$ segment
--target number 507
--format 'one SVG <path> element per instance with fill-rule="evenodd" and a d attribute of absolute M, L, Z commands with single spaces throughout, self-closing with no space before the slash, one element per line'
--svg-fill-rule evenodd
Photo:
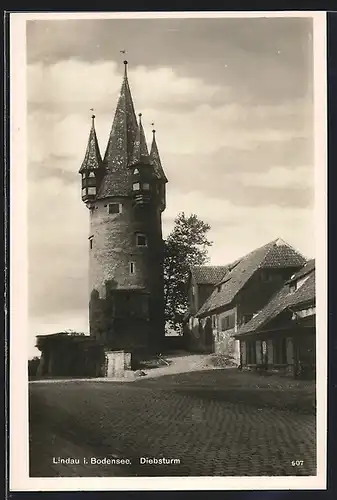
<path fill-rule="evenodd" d="M 302 460 L 292 460 L 291 463 L 292 466 L 302 466 L 304 463 L 304 461 Z"/>

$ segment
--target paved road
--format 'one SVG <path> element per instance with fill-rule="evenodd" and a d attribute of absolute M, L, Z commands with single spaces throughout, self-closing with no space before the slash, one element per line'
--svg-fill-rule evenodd
<path fill-rule="evenodd" d="M 268 385 L 260 387 L 252 382 L 251 389 L 244 385 L 247 375 L 237 383 L 238 374 L 230 371 L 223 375 L 218 371 L 175 378 L 166 377 L 124 384 L 83 381 L 61 382 L 54 384 L 31 384 L 30 392 L 30 476 L 126 476 L 143 475 L 147 476 L 226 475 L 315 475 L 315 416 L 306 403 L 302 408 L 294 408 L 294 399 L 298 399 L 302 389 L 294 388 L 294 397 L 290 398 L 288 390 L 282 403 L 283 387 L 270 390 Z M 129 459 L 130 464 L 121 465 L 89 464 L 92 458 Z M 140 457 L 172 460 L 176 461 L 169 464 L 140 465 Z M 59 458 L 77 458 L 79 463 L 64 465 L 52 463 Z M 222 386 L 213 378 L 223 376 Z M 304 465 L 292 466 L 293 459 L 299 463 Z M 250 400 L 247 394 L 253 394 Z"/>

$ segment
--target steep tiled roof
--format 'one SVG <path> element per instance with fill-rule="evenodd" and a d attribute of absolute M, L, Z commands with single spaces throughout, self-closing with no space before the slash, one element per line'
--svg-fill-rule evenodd
<path fill-rule="evenodd" d="M 96 170 L 102 166 L 102 160 L 99 147 L 95 129 L 94 120 L 95 116 L 93 114 L 92 119 L 92 124 L 90 132 L 86 151 L 85 156 L 80 169 L 78 173 L 82 173 L 89 170 Z"/>
<path fill-rule="evenodd" d="M 210 284 L 214 285 L 221 280 L 228 269 L 228 266 L 192 266 L 191 269 L 191 273 L 195 280 L 197 284 Z"/>
<path fill-rule="evenodd" d="M 150 154 L 151 163 L 153 164 L 156 175 L 156 176 L 164 182 L 168 182 L 168 180 L 164 172 L 161 162 L 157 145 L 155 135 L 155 130 L 153 130 L 153 137 Z"/>
<path fill-rule="evenodd" d="M 125 72 L 120 94 L 108 142 L 103 161 L 106 172 L 101 184 L 97 198 L 102 198 L 115 195 L 129 195 L 131 184 L 131 172 L 128 166 L 132 154 L 138 126 L 137 122 L 126 70 L 127 64 L 125 60 Z"/>
<path fill-rule="evenodd" d="M 144 131 L 141 119 L 142 114 L 139 114 L 139 124 L 137 130 L 133 148 L 133 152 L 129 164 L 132 165 L 139 163 L 150 163 L 150 160 Z"/>
<path fill-rule="evenodd" d="M 310 301 L 315 302 L 315 270 L 312 269 L 307 280 L 294 292 L 290 292 L 289 285 L 286 283 L 272 298 L 262 310 L 248 322 L 242 326 L 238 332 L 238 335 L 258 330 L 268 323 L 283 311 L 289 307 L 295 308 L 301 304 Z"/>
<path fill-rule="evenodd" d="M 221 287 L 220 292 L 217 287 L 198 312 L 196 316 L 201 316 L 205 315 L 211 311 L 230 304 L 236 295 L 243 287 L 254 273 L 260 268 L 289 268 L 302 266 L 305 262 L 305 258 L 289 245 L 282 240 L 277 239 L 251 252 L 234 263 L 229 270 L 224 276 L 221 282 Z"/>

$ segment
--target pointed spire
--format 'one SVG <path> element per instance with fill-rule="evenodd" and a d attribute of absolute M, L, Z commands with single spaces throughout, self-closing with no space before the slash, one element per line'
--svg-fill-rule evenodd
<path fill-rule="evenodd" d="M 164 172 L 161 162 L 157 145 L 156 140 L 156 130 L 154 129 L 152 130 L 153 136 L 150 154 L 150 160 L 153 165 L 156 175 L 161 180 L 167 184 L 168 180 Z"/>
<path fill-rule="evenodd" d="M 91 170 L 99 169 L 102 165 L 102 160 L 95 129 L 95 116 L 96 115 L 92 114 L 92 123 L 90 131 L 89 136 L 87 147 L 84 159 L 80 168 L 79 173 L 83 173 L 84 171 Z"/>
<path fill-rule="evenodd" d="M 130 161 L 130 165 L 133 165 L 137 163 L 150 163 L 150 160 L 144 131 L 141 118 L 143 114 L 139 113 L 139 123 L 135 140 L 134 145 L 133 153 Z"/>
<path fill-rule="evenodd" d="M 131 93 L 128 80 L 127 68 L 128 62 L 124 60 L 124 76 L 114 118 L 105 153 L 103 162 L 106 170 L 106 175 L 104 176 L 98 196 L 101 198 L 114 195 L 124 195 L 128 193 L 129 187 L 129 175 L 131 175 L 127 168 L 130 159 L 133 152 L 133 147 L 138 127 Z"/>

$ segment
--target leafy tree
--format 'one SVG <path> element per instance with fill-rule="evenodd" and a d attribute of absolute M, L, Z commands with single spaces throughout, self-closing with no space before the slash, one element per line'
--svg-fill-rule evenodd
<path fill-rule="evenodd" d="M 165 242 L 164 275 L 164 288 L 165 320 L 169 325 L 175 329 L 181 325 L 183 317 L 187 310 L 188 300 L 187 289 L 186 284 L 191 266 L 202 265 L 208 261 L 208 248 L 213 244 L 207 238 L 207 234 L 210 229 L 209 224 L 205 223 L 194 214 L 187 216 L 182 212 L 175 218 L 175 225 L 172 231 L 168 236 Z"/>

